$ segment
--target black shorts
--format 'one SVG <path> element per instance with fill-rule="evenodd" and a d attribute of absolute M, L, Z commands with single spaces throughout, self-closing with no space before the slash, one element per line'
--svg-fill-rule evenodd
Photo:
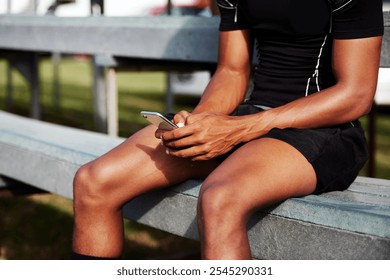
<path fill-rule="evenodd" d="M 359 121 L 352 122 L 332 127 L 313 129 L 300 129 L 290 128 L 282 129 L 274 128 L 262 137 L 278 139 L 287 143 L 294 147 L 304 155 L 307 160 L 311 163 L 316 173 L 317 179 L 315 194 L 332 191 L 339 191 L 347 189 L 355 179 L 363 166 L 368 159 L 368 151 L 367 142 Z M 257 107 L 249 104 L 241 104 L 232 115 L 247 115 L 263 111 L 263 109 Z M 217 159 L 222 160 L 232 153 L 227 154 Z"/>

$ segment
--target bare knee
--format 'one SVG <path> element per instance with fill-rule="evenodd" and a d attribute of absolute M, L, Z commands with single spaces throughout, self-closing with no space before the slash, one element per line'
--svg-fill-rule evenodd
<path fill-rule="evenodd" d="M 232 193 L 234 189 L 230 182 L 215 181 L 214 183 L 207 182 L 203 186 L 200 194 L 198 208 L 198 227 L 202 250 L 202 257 L 206 259 L 243 259 L 250 258 L 250 251 L 246 231 L 246 224 L 249 213 L 245 210 L 246 208 L 240 201 L 239 195 Z"/>
<path fill-rule="evenodd" d="M 104 175 L 104 171 L 96 164 L 92 162 L 85 165 L 80 168 L 76 173 L 74 177 L 73 186 L 73 190 L 75 210 L 79 209 L 92 208 L 97 208 L 102 207 L 109 202 L 108 200 L 109 180 Z"/>
<path fill-rule="evenodd" d="M 213 225 L 219 225 L 223 224 L 230 223 L 244 222 L 245 218 L 245 212 L 241 206 L 237 204 L 237 194 L 235 194 L 229 186 L 229 182 L 217 181 L 219 182 L 207 183 L 207 180 L 202 188 L 199 199 L 198 206 L 198 222 L 204 226 L 208 224 Z"/>

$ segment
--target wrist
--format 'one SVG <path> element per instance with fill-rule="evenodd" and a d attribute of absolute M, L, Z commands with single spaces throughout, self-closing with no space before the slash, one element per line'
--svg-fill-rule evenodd
<path fill-rule="evenodd" d="M 269 122 L 266 121 L 267 118 L 264 115 L 265 112 L 261 112 L 259 113 L 237 117 L 237 122 L 236 127 L 241 138 L 241 142 L 248 142 L 252 140 L 260 137 L 268 132 L 272 129 Z"/>

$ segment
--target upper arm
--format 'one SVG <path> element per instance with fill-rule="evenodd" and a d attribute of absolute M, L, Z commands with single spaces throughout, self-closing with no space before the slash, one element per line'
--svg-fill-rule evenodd
<path fill-rule="evenodd" d="M 251 66 L 252 48 L 253 43 L 251 37 L 249 30 L 237 30 L 233 31 L 228 31 L 220 32 L 219 41 L 219 46 L 218 69 L 221 70 L 226 70 L 231 71 L 236 73 L 249 74 Z"/>
<path fill-rule="evenodd" d="M 250 29 L 251 25 L 246 20 L 246 15 L 240 14 L 241 10 L 237 8 L 238 4 L 238 0 L 217 0 L 216 2 L 220 10 L 219 43 L 219 52 L 217 73 L 223 72 L 223 76 L 228 75 L 232 78 L 239 78 L 248 79 L 251 67 L 251 59 L 253 43 L 251 36 Z M 241 20 L 237 20 L 238 17 Z"/>
<path fill-rule="evenodd" d="M 380 61 L 380 56 L 382 36 L 374 37 L 356 39 L 346 39 L 348 40 L 335 39 L 333 47 L 333 68 L 337 84 L 346 87 L 346 89 L 350 89 L 350 92 L 356 95 L 360 93 L 362 98 L 373 99 L 375 92 L 377 82 L 377 78 Z"/>
<path fill-rule="evenodd" d="M 359 98 L 359 91 L 362 98 L 372 99 L 374 95 L 377 81 L 377 75 L 379 67 L 381 43 L 383 32 L 383 23 L 382 0 L 350 0 L 332 1 L 332 32 L 334 36 L 333 53 L 333 64 L 335 76 L 338 85 L 348 86 L 342 92 L 348 92 Z"/>
<path fill-rule="evenodd" d="M 238 104 L 244 100 L 250 74 L 251 64 L 251 45 L 250 32 L 247 30 L 237 30 L 233 31 L 226 31 L 220 32 L 218 66 L 211 80 L 205 90 L 199 103 L 193 112 L 211 111 L 229 114 L 236 108 Z"/>

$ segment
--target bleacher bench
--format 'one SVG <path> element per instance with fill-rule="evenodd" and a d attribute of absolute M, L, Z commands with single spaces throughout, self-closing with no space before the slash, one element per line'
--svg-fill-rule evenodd
<path fill-rule="evenodd" d="M 332 192 L 321 195 L 311 195 L 301 198 L 293 198 L 277 205 L 254 214 L 248 225 L 249 236 L 253 257 L 259 259 L 390 259 L 390 180 L 358 177 L 348 190 L 341 192 Z M 0 171 L 1 175 L 67 198 L 72 199 L 72 183 L 75 172 L 83 164 L 101 155 L 123 141 L 125 139 L 48 123 L 0 111 Z M 201 181 L 191 180 L 177 186 L 144 195 L 128 203 L 123 210 L 126 218 L 181 236 L 193 239 L 198 239 L 196 220 L 196 204 Z"/>

